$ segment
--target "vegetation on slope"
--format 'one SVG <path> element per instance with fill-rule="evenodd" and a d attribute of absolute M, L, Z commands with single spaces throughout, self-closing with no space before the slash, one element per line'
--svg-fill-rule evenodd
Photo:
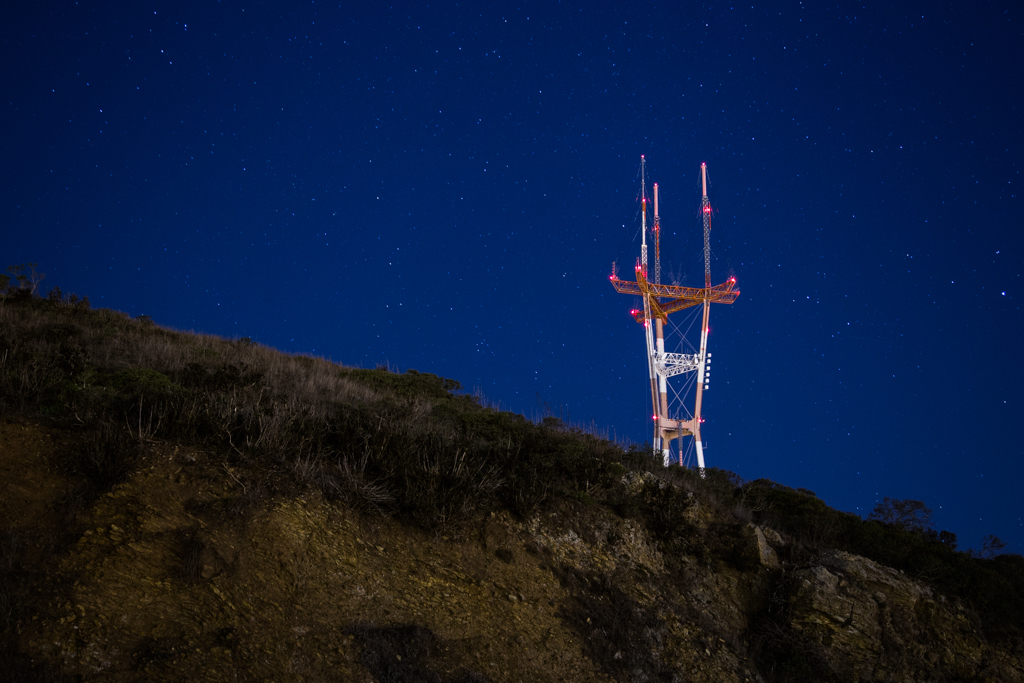
<path fill-rule="evenodd" d="M 998 640 L 1020 642 L 1024 629 L 1024 557 L 1019 555 L 963 552 L 956 551 L 956 535 L 946 531 L 937 532 L 925 522 L 896 518 L 886 514 L 894 503 L 898 506 L 906 501 L 887 501 L 879 505 L 872 517 L 891 517 L 890 523 L 875 519 L 862 520 L 859 516 L 831 509 L 810 491 L 793 489 L 764 479 L 747 483 L 740 487 L 741 496 L 756 520 L 786 533 L 797 542 L 790 545 L 790 562 L 799 563 L 823 548 L 835 548 L 866 557 L 904 572 L 935 587 L 941 594 L 962 599 L 975 607 L 988 635 Z"/>
<path fill-rule="evenodd" d="M 397 515 L 425 528 L 451 531 L 473 513 L 501 504 L 523 515 L 552 497 L 581 496 L 618 471 L 608 469 L 622 451 L 605 440 L 550 422 L 538 425 L 518 415 L 485 408 L 468 395 L 458 394 L 458 382 L 411 370 L 399 376 L 384 369 L 356 369 L 305 356 L 289 356 L 249 341 L 174 332 L 111 310 L 92 310 L 60 300 L 7 296 L 0 311 L 0 400 L 4 412 L 40 416 L 92 431 L 94 446 L 71 466 L 85 475 L 98 493 L 110 489 L 130 471 L 135 453 L 130 443 L 169 438 L 222 451 L 250 477 L 252 496 L 311 488 L 358 508 Z"/>
<path fill-rule="evenodd" d="M 82 431 L 85 444 L 57 463 L 76 484 L 62 500 L 67 520 L 128 478 L 137 466 L 143 444 L 161 441 L 187 444 L 218 453 L 226 470 L 243 488 L 230 504 L 232 514 L 242 515 L 274 496 L 313 491 L 367 514 L 391 516 L 433 534 L 455 536 L 486 511 L 509 510 L 520 518 L 560 505 L 608 507 L 623 517 L 638 520 L 667 547 L 712 563 L 746 566 L 736 531 L 748 520 L 772 526 L 792 538 L 785 561 L 798 566 L 826 547 L 847 550 L 901 570 L 975 606 L 989 637 L 1018 644 L 1024 629 L 1024 559 L 1013 554 L 986 558 L 956 551 L 954 538 L 919 524 L 868 520 L 833 510 L 809 492 L 794 490 L 765 480 L 743 483 L 731 473 L 710 469 L 705 480 L 677 468 L 663 470 L 644 448 L 626 449 L 550 417 L 538 423 L 481 405 L 454 381 L 426 373 L 350 368 L 310 356 L 290 356 L 252 342 L 172 331 L 112 310 L 90 310 L 88 302 L 53 291 L 46 299 L 32 295 L 36 283 L 24 279 L 0 298 L 0 412 Z M 643 649 L 655 616 L 634 606 L 617 590 L 609 588 L 582 609 L 565 613 L 593 646 L 593 656 L 612 675 L 626 677 L 646 664 L 612 658 L 609 637 L 637 638 L 637 653 Z M 11 559 L 0 565 L 0 629 L 11 629 L 17 613 L 17 568 Z M 784 659 L 795 675 L 808 671 L 791 663 L 802 656 L 796 639 L 762 638 L 761 665 Z M 620 481 L 628 469 L 652 472 L 675 486 L 647 486 L 640 496 L 624 496 Z M 682 522 L 694 496 L 728 522 L 697 528 Z M 8 531 L 2 538 L 5 558 L 15 558 L 17 539 Z M 660 676 L 662 664 L 649 664 L 649 675 Z M 763 626 L 770 631 L 771 610 L 770 606 Z M 635 637 L 619 631 L 635 625 Z M 591 619 L 608 623 L 596 631 Z M 198 569 L 183 571 L 194 580 Z"/>

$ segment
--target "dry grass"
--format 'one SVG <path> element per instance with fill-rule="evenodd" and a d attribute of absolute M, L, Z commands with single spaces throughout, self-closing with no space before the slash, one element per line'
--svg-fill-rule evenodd
<path fill-rule="evenodd" d="M 401 376 L 384 369 L 368 370 L 347 367 L 319 358 L 285 354 L 253 342 L 171 330 L 116 312 L 21 296 L 0 298 L 0 407 L 5 411 L 39 415 L 102 433 L 124 433 L 126 442 L 176 439 L 214 449 L 240 468 L 238 476 L 254 490 L 280 491 L 311 486 L 358 509 L 384 514 L 399 513 L 430 529 L 454 530 L 474 513 L 501 504 L 525 514 L 559 493 L 589 496 L 608 476 L 607 465 L 622 457 L 622 450 L 604 439 L 550 417 L 536 423 L 489 408 L 458 392 L 459 383 L 410 370 Z M 101 489 L 114 485 L 131 458 L 114 462 L 104 453 L 73 467 Z"/>
<path fill-rule="evenodd" d="M 212 372 L 219 368 L 232 365 L 256 372 L 266 387 L 294 402 L 313 405 L 329 402 L 363 402 L 376 400 L 380 394 L 338 372 L 343 367 L 321 358 L 286 354 L 262 345 L 242 340 L 231 340 L 211 335 L 177 331 L 156 326 L 146 321 L 134 320 L 122 313 L 108 310 L 90 311 L 72 307 L 50 307 L 15 305 L 0 299 L 0 327 L 8 338 L 16 337 L 17 341 L 0 352 L 0 368 L 8 367 L 13 358 L 29 356 L 32 361 L 22 365 L 8 386 L 17 394 L 27 396 L 44 392 L 60 380 L 53 360 L 67 354 L 60 351 L 73 339 L 73 348 L 85 354 L 91 365 L 113 372 L 135 368 L 152 368 L 170 377 L 180 376 L 190 366 L 200 366 Z"/>

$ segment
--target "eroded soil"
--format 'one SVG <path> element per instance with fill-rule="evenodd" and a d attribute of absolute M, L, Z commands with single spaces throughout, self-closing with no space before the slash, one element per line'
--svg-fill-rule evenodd
<path fill-rule="evenodd" d="M 606 514 L 598 537 L 582 538 L 565 515 L 556 512 L 530 520 L 517 520 L 505 512 L 484 515 L 455 537 L 436 537 L 392 519 L 362 515 L 314 495 L 269 498 L 216 455 L 163 443 L 146 443 L 133 474 L 112 490 L 92 498 L 59 470 L 61 454 L 79 447 L 78 435 L 30 423 L 0 423 L 0 508 L 11 538 L 22 545 L 7 591 L 18 595 L 9 630 L 16 644 L 8 656 L 26 671 L 113 681 L 155 680 L 394 681 L 602 681 L 631 678 L 629 669 L 667 681 L 680 671 L 693 680 L 745 680 L 749 669 L 724 643 L 681 617 L 683 599 L 661 580 L 664 562 L 638 526 Z M 645 642 L 653 652 L 603 651 L 620 639 L 615 628 L 635 628 L 664 634 Z"/>

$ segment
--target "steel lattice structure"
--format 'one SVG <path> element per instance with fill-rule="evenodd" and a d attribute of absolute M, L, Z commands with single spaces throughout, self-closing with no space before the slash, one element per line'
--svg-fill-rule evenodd
<path fill-rule="evenodd" d="M 679 439 L 680 464 L 682 464 L 683 436 L 693 436 L 698 466 L 702 477 L 705 465 L 700 428 L 703 391 L 709 388 L 711 352 L 706 351 L 710 308 L 711 303 L 732 304 L 740 294 L 734 277 L 716 286 L 711 286 L 710 267 L 710 221 L 712 212 L 707 194 L 706 163 L 701 163 L 702 197 L 701 208 L 704 242 L 705 287 L 698 288 L 660 284 L 660 218 L 658 212 L 658 185 L 654 184 L 654 212 L 653 231 L 656 256 L 653 283 L 648 276 L 647 247 L 647 208 L 645 158 L 641 156 L 642 237 L 641 254 L 635 269 L 635 281 L 620 280 L 613 274 L 610 279 L 616 292 L 640 296 L 643 302 L 643 308 L 631 311 L 636 321 L 644 326 L 647 352 L 651 397 L 654 415 L 654 448 L 662 452 L 664 465 L 669 466 L 672 439 Z M 665 353 L 665 328 L 669 314 L 699 305 L 703 306 L 699 348 L 697 353 Z M 670 415 L 668 378 L 696 372 L 693 413 L 688 416 L 680 414 Z"/>

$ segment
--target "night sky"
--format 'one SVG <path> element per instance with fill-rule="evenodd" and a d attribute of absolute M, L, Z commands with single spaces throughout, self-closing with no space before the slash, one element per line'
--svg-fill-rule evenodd
<path fill-rule="evenodd" d="M 1018 2 L 752 3 L 532 3 L 504 6 L 305 2 L 64 2 L 2 10 L 1 266 L 36 261 L 50 286 L 170 327 L 242 338 L 367 368 L 381 364 L 451 377 L 500 406 L 538 419 L 547 412 L 637 443 L 651 439 L 643 332 L 627 312 L 637 304 L 608 283 L 613 261 L 627 278 L 639 253 L 639 158 L 644 153 L 650 180 L 660 183 L 665 282 L 702 285 L 699 164 L 708 162 L 712 208 L 712 280 L 735 276 L 742 294 L 735 304 L 712 309 L 710 343 L 716 373 L 704 409 L 707 464 L 812 490 L 834 507 L 866 515 L 884 497 L 921 499 L 934 510 L 935 527 L 957 532 L 961 548 L 977 547 L 990 532 L 1024 553 L 1022 362 L 1024 246 L 1021 191 L 1024 7 Z"/>

